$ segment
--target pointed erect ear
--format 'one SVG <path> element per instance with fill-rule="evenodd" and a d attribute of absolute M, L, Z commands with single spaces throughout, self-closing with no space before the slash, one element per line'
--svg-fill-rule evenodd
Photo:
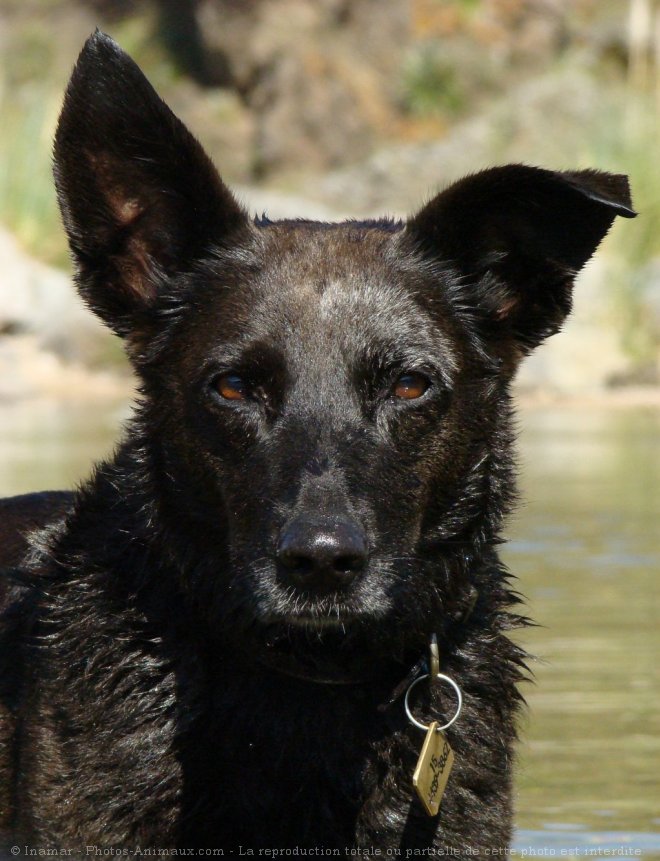
<path fill-rule="evenodd" d="M 55 139 L 54 170 L 59 202 L 72 253 L 77 264 L 79 288 L 88 304 L 121 336 L 130 333 L 139 317 L 157 304 L 159 291 L 170 278 L 189 269 L 209 248 L 235 241 L 238 233 L 248 229 L 247 217 L 223 183 L 197 141 L 157 95 L 137 66 L 110 38 L 97 31 L 85 44 L 68 87 Z"/>
<path fill-rule="evenodd" d="M 423 253 L 458 271 L 462 282 L 461 302 L 468 304 L 481 320 L 484 333 L 490 340 L 510 344 L 518 354 L 527 352 L 559 329 L 571 306 L 573 278 L 594 252 L 616 216 L 634 217 L 627 178 L 590 170 L 560 173 L 519 165 L 509 165 L 486 170 L 459 181 L 437 196 L 407 223 L 406 234 Z"/>

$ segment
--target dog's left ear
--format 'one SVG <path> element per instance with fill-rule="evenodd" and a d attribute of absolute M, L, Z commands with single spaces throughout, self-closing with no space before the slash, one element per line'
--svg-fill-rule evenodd
<path fill-rule="evenodd" d="M 67 91 L 55 139 L 54 170 L 61 212 L 77 270 L 80 293 L 93 310 L 121 336 L 137 333 L 175 277 L 190 270 L 198 259 L 219 245 L 238 242 L 237 235 L 248 231 L 248 218 L 222 181 L 200 144 L 162 101 L 132 59 L 109 37 L 97 31 L 86 43 L 76 64 Z"/>
<path fill-rule="evenodd" d="M 617 216 L 634 217 L 627 177 L 590 170 L 560 173 L 521 165 L 506 165 L 465 177 L 437 196 L 407 223 L 406 234 L 424 254 L 458 271 L 461 278 L 461 298 L 480 319 L 485 336 L 505 348 L 511 344 L 516 355 L 527 353 L 549 335 L 557 332 L 571 308 L 573 280 L 578 272 L 591 256 Z"/>

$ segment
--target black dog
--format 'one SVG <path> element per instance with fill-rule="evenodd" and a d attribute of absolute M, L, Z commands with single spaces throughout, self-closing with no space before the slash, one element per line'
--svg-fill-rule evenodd
<path fill-rule="evenodd" d="M 68 89 L 56 139 L 55 168 L 59 199 L 84 299 L 124 340 L 142 387 L 136 414 L 119 449 L 75 495 L 26 498 L 5 504 L 9 574 L 3 630 L 3 825 L 7 843 L 34 847 L 185 848 L 398 851 L 432 847 L 451 853 L 502 848 L 510 841 L 512 750 L 525 655 L 506 635 L 524 620 L 509 609 L 517 602 L 496 552 L 501 524 L 514 499 L 509 383 L 523 355 L 559 329 L 570 308 L 573 277 L 593 252 L 617 215 L 633 216 L 626 178 L 590 171 L 559 173 L 513 164 L 467 177 L 436 197 L 408 222 L 250 222 L 198 144 L 158 97 L 132 61 L 100 33 L 85 45 Z M 446 734 L 456 758 L 438 814 L 430 817 L 413 791 L 412 775 L 425 735 L 406 718 L 403 693 L 420 674 L 433 634 L 438 637 L 441 668 L 463 691 L 463 712 Z M 412 715 L 422 723 L 449 721 L 457 704 L 450 686 L 423 681 L 409 698 Z M 39 524 L 21 561 L 20 529 Z"/>

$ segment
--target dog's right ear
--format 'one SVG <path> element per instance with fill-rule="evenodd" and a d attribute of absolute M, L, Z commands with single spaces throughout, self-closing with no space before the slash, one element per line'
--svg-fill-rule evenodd
<path fill-rule="evenodd" d="M 130 334 L 157 304 L 159 294 L 173 276 L 189 270 L 208 249 L 235 240 L 239 232 L 248 230 L 248 218 L 222 181 L 201 146 L 155 92 L 135 63 L 107 36 L 97 31 L 86 43 L 76 64 L 67 90 L 55 139 L 54 171 L 61 212 L 78 273 L 79 290 L 88 304 L 120 335 Z"/>
<path fill-rule="evenodd" d="M 425 257 L 440 261 L 457 272 L 461 280 L 459 302 L 473 311 L 481 331 L 499 354 L 517 360 L 559 329 L 571 308 L 574 277 L 592 255 L 617 216 L 634 217 L 627 177 L 594 171 L 557 172 L 516 164 L 491 168 L 458 181 L 430 201 L 408 222 L 405 235 Z"/>

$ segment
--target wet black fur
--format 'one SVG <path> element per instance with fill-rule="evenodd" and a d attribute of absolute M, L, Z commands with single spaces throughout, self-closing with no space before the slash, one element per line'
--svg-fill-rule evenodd
<path fill-rule="evenodd" d="M 139 404 L 116 453 L 72 497 L 35 498 L 34 511 L 9 529 L 38 525 L 25 558 L 15 536 L 3 555 L 15 568 L 6 583 L 1 710 L 3 790 L 0 813 L 6 843 L 42 847 L 232 847 L 489 848 L 506 846 L 511 834 L 513 747 L 525 655 L 506 635 L 522 621 L 497 549 L 502 524 L 514 497 L 509 383 L 522 356 L 559 328 L 570 308 L 572 281 L 618 214 L 632 216 L 626 178 L 590 171 L 559 173 L 514 164 L 471 175 L 439 195 L 407 222 L 250 222 L 194 139 L 159 99 L 132 61 L 108 38 L 98 33 L 86 43 L 69 86 L 55 142 L 55 175 L 62 212 L 85 301 L 123 338 L 140 381 Z M 422 656 L 434 631 L 439 637 L 442 667 L 463 688 L 465 711 L 448 733 L 457 760 L 438 818 L 428 818 L 411 792 L 411 775 L 424 735 L 408 724 L 397 688 Z M 369 566 L 345 592 L 320 595 L 294 589 L 274 557 L 277 538 L 292 518 L 311 514 L 331 522 L 340 515 L 360 524 L 369 539 Z M 391 395 L 397 376 L 413 369 L 431 383 L 423 397 L 405 402 Z M 250 383 L 247 401 L 223 401 L 214 382 L 229 369 Z M 454 702 L 421 692 L 416 708 L 424 719 L 451 714 Z"/>

